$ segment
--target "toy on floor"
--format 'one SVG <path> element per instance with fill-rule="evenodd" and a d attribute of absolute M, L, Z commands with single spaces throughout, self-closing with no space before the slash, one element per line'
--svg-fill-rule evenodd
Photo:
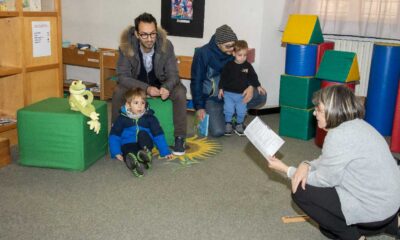
<path fill-rule="evenodd" d="M 92 104 L 93 98 L 93 93 L 88 90 L 86 90 L 86 86 L 82 82 L 81 80 L 77 80 L 72 82 L 69 88 L 70 95 L 69 99 L 69 103 L 72 111 L 80 111 L 84 115 L 92 119 L 86 123 L 90 126 L 90 130 L 93 130 L 97 134 L 99 133 L 101 126 L 99 119 L 99 114 L 95 112 L 95 108 Z"/>

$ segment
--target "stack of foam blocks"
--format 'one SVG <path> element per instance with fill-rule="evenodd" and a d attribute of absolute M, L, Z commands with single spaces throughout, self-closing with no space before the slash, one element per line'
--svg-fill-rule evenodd
<path fill-rule="evenodd" d="M 353 52 L 338 51 L 332 50 L 327 50 L 324 55 L 320 64 L 316 77 L 317 79 L 321 80 L 321 89 L 333 85 L 344 85 L 355 91 L 355 86 L 359 81 L 360 79 L 358 63 L 356 54 Z M 320 129 L 317 125 L 316 130 L 315 144 L 320 147 L 322 147 L 326 134 L 326 130 Z"/>
<path fill-rule="evenodd" d="M 280 105 L 280 120 L 279 135 L 284 136 L 307 140 L 315 136 L 315 119 L 313 115 L 313 105 L 312 101 L 313 93 L 320 88 L 320 81 L 315 78 L 316 70 L 318 67 L 322 56 L 326 49 L 333 48 L 333 42 L 324 42 L 319 21 L 317 15 L 290 15 L 282 37 L 282 41 L 286 46 L 285 74 L 281 75 L 279 99 Z"/>

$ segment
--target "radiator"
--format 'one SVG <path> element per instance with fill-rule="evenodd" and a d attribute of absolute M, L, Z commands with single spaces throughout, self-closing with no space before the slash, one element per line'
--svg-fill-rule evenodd
<path fill-rule="evenodd" d="M 350 37 L 328 36 L 324 36 L 326 41 L 331 41 L 335 42 L 335 50 L 344 51 L 355 52 L 357 55 L 358 62 L 360 74 L 360 83 L 356 85 L 356 89 L 355 91 L 356 95 L 361 96 L 367 96 L 369 78 L 370 68 L 373 48 L 374 42 L 386 42 L 399 43 L 399 41 L 391 41 L 376 39 Z"/>

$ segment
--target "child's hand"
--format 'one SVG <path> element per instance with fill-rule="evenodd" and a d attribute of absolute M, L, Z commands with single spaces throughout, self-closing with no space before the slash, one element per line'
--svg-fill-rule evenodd
<path fill-rule="evenodd" d="M 261 95 L 265 95 L 266 94 L 266 90 L 261 86 L 258 86 L 257 89 L 259 94 Z"/>
<path fill-rule="evenodd" d="M 222 98 L 224 95 L 224 93 L 222 89 L 219 90 L 218 98 L 221 99 L 222 99 Z"/>
<path fill-rule="evenodd" d="M 165 156 L 162 158 L 169 159 L 170 160 L 174 158 L 174 155 L 172 154 L 170 154 Z"/>
<path fill-rule="evenodd" d="M 122 155 L 121 154 L 117 154 L 115 157 L 116 159 L 123 162 L 124 160 Z"/>

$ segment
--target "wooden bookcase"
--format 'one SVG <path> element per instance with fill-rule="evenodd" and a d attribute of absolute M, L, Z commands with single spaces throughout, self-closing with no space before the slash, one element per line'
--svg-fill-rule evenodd
<path fill-rule="evenodd" d="M 116 85 L 116 80 L 117 76 L 116 71 L 117 63 L 119 55 L 117 50 L 110 50 L 108 51 L 103 51 L 101 54 L 101 66 L 100 71 L 101 69 L 100 78 L 101 76 L 100 83 L 101 90 L 100 93 L 100 98 L 103 100 L 111 99 L 112 97 L 113 92 Z"/>
<path fill-rule="evenodd" d="M 63 54 L 63 65 L 72 65 L 76 66 L 92 68 L 96 68 L 100 70 L 100 92 L 98 93 L 93 92 L 94 96 L 99 96 L 101 100 L 106 100 L 111 98 L 114 88 L 116 84 L 112 77 L 115 75 L 116 70 L 116 66 L 118 55 L 118 51 L 116 50 L 105 48 L 100 48 L 98 51 L 82 50 L 79 49 L 74 46 L 66 48 L 62 48 Z"/>
<path fill-rule="evenodd" d="M 5 34 L 0 34 L 0 118 L 6 117 L 16 119 L 16 113 L 18 109 L 49 97 L 62 97 L 62 73 L 61 32 L 61 5 L 60 0 L 41 0 L 41 10 L 30 11 L 30 8 L 23 8 L 23 0 L 15 0 L 9 10 L 0 11 L 0 32 Z M 33 45 L 33 24 L 37 25 L 43 22 L 46 26 L 43 33 L 48 33 L 49 43 L 45 44 L 44 49 L 38 48 L 39 44 Z M 16 123 L 10 123 L 12 124 L 0 125 L 0 137 L 4 137 L 9 139 L 12 146 L 17 143 Z M 44 42 L 48 39 L 41 38 Z"/>

